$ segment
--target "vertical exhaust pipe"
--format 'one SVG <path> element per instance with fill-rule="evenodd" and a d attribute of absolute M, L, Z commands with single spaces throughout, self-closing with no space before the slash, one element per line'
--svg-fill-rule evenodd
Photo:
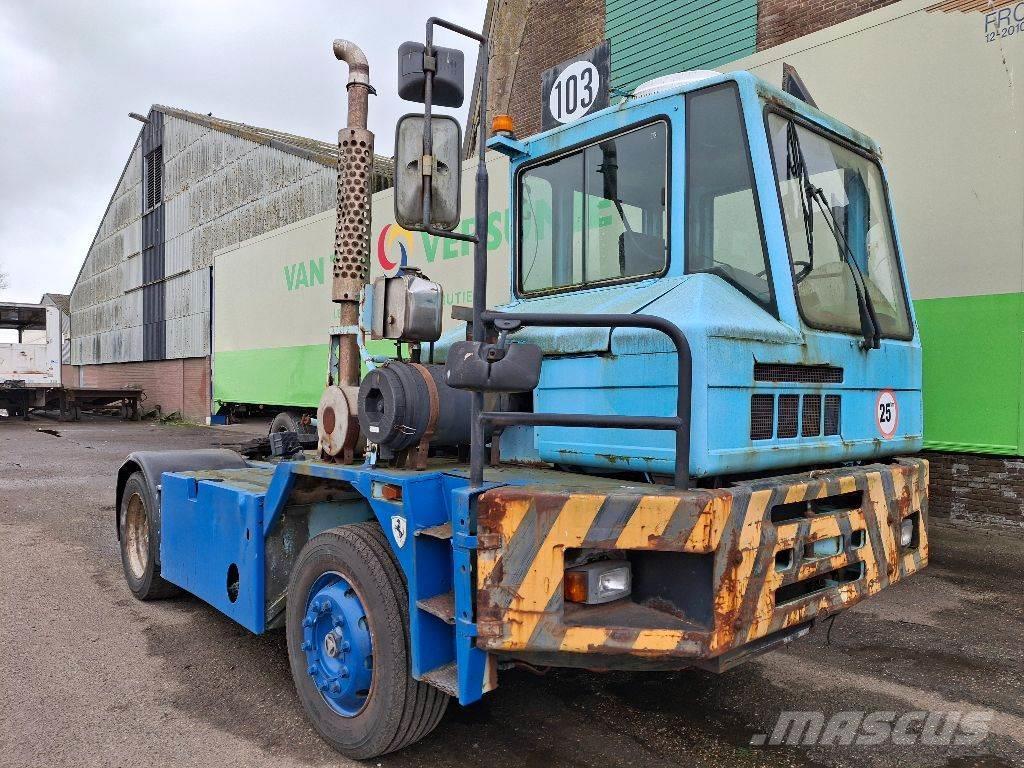
<path fill-rule="evenodd" d="M 332 274 L 332 301 L 339 305 L 339 328 L 330 332 L 330 360 L 326 387 L 317 410 L 319 451 L 324 460 L 353 463 L 359 438 L 359 429 L 356 406 L 361 364 L 358 342 L 359 302 L 362 289 L 368 281 L 369 273 L 371 210 L 371 187 L 374 163 L 374 136 L 367 128 L 368 97 L 372 92 L 367 58 L 358 46 L 347 40 L 334 40 L 333 47 L 334 55 L 348 65 L 348 108 L 347 125 L 338 134 L 337 200 L 335 237 Z"/>
<path fill-rule="evenodd" d="M 338 188 L 332 290 L 332 300 L 339 304 L 340 326 L 352 328 L 358 324 L 360 292 L 369 279 L 371 213 L 371 185 L 374 162 L 374 134 L 367 129 L 368 99 L 371 92 L 368 61 L 363 51 L 351 41 L 339 39 L 333 42 L 334 56 L 348 65 L 348 111 L 346 127 L 339 131 L 339 161 L 337 179 Z M 343 387 L 359 386 L 360 359 L 356 335 L 348 332 L 339 339 L 336 384 Z"/>

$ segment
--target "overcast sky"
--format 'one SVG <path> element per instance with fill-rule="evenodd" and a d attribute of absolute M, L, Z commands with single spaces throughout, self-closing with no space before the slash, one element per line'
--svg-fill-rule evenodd
<path fill-rule="evenodd" d="M 345 65 L 334 59 L 330 46 L 334 37 L 347 37 L 362 46 L 370 61 L 372 82 L 380 94 L 370 100 L 370 128 L 375 132 L 378 153 L 391 154 L 395 118 L 419 106 L 399 100 L 395 92 L 397 47 L 404 40 L 423 40 L 426 16 L 439 15 L 478 31 L 482 26 L 486 0 L 432 0 L 428 3 L 393 0 L 290 0 L 169 0 L 159 3 L 118 1 L 46 2 L 0 0 L 0 271 L 7 271 L 9 285 L 0 298 L 36 303 L 44 292 L 69 293 L 142 124 L 126 117 L 130 111 L 144 113 L 158 103 L 333 142 L 345 116 Z M 437 42 L 465 49 L 468 92 L 476 57 L 471 44 L 441 30 Z M 468 102 L 456 115 L 464 122 Z"/>

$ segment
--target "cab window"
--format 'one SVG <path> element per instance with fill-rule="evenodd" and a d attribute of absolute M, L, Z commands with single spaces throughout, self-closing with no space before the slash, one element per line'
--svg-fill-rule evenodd
<path fill-rule="evenodd" d="M 636 279 L 662 273 L 667 265 L 667 125 L 660 121 L 602 141 L 524 171 L 519 175 L 518 289 L 524 295 Z"/>
<path fill-rule="evenodd" d="M 758 213 L 752 172 L 737 87 L 728 83 L 688 94 L 686 103 L 687 177 L 686 212 L 686 260 L 688 272 L 705 272 L 718 275 L 766 308 L 772 305 L 770 276 Z"/>

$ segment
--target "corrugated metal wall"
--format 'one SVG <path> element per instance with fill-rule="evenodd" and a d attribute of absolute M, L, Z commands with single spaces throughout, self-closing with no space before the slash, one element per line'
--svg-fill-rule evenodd
<path fill-rule="evenodd" d="M 136 142 L 129 160 L 123 172 L 71 295 L 71 360 L 74 364 L 141 359 L 141 294 L 137 299 L 126 292 L 126 265 L 130 259 L 138 260 L 142 242 L 142 155 L 140 142 Z"/>
<path fill-rule="evenodd" d="M 163 170 L 162 204 L 146 214 L 146 238 L 143 232 L 143 151 L 138 141 L 116 190 L 72 294 L 71 362 L 77 365 L 208 356 L 210 352 L 210 273 L 214 251 L 335 207 L 336 177 L 334 168 L 296 154 L 230 134 L 169 114 L 163 114 L 159 141 L 154 137 L 146 141 L 148 149 L 162 142 Z"/>
<path fill-rule="evenodd" d="M 709 68 L 755 52 L 757 29 L 757 0 L 606 0 L 606 35 L 611 44 L 612 87 L 628 91 L 645 81 L 662 75 L 694 69 Z"/>

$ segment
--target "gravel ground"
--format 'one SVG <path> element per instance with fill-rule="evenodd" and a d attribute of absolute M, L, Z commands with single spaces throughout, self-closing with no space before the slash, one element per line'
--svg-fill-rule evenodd
<path fill-rule="evenodd" d="M 822 631 L 720 676 L 699 672 L 635 674 L 555 670 L 541 677 L 518 669 L 502 673 L 499 689 L 471 708 L 452 706 L 434 734 L 403 752 L 369 763 L 386 766 L 713 766 L 1024 766 L 1024 537 L 1004 531 L 960 528 L 932 523 L 932 563 L 926 571 L 838 617 L 829 642 Z M 282 633 L 254 637 L 199 601 L 186 597 L 145 605 L 134 600 L 123 583 L 113 523 L 113 483 L 117 466 L 130 449 L 226 446 L 246 438 L 246 428 L 212 429 L 96 419 L 75 423 L 0 421 L 0 766 L 294 766 L 351 764 L 325 746 L 308 726 L 293 692 Z M 821 711 L 826 717 L 844 711 L 991 710 L 988 737 L 978 746 L 754 747 L 752 736 L 771 732 L 781 711 Z"/>

